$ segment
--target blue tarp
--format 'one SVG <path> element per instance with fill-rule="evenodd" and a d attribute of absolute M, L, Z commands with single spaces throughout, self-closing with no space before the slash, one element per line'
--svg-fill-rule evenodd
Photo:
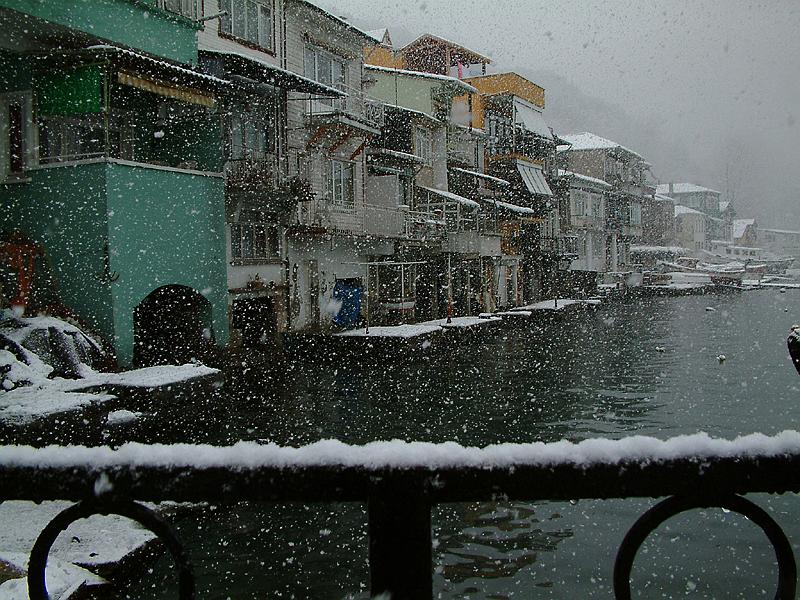
<path fill-rule="evenodd" d="M 354 328 L 357 324 L 360 316 L 362 297 L 363 291 L 359 282 L 346 280 L 337 280 L 333 292 L 333 299 L 342 303 L 337 315 L 333 318 L 333 322 L 338 326 L 346 328 Z"/>

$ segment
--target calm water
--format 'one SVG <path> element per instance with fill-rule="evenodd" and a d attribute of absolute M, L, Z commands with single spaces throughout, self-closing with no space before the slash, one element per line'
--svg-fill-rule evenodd
<path fill-rule="evenodd" d="M 800 292 L 771 290 L 734 295 L 660 299 L 613 305 L 559 322 L 493 330 L 466 342 L 456 351 L 438 352 L 435 346 L 409 359 L 376 366 L 328 360 L 298 368 L 279 378 L 252 367 L 243 378 L 220 389 L 202 410 L 171 409 L 109 434 L 109 440 L 185 441 L 227 444 L 243 438 L 296 445 L 333 437 L 352 443 L 395 438 L 476 445 L 645 434 L 662 438 L 701 431 L 728 438 L 757 431 L 772 434 L 797 426 L 800 381 L 787 355 L 785 340 L 791 325 L 800 319 Z M 436 593 L 443 598 L 611 598 L 612 559 L 625 532 L 652 501 L 633 500 L 568 503 L 481 503 L 440 506 L 434 512 Z M 363 505 L 284 506 L 243 504 L 198 511 L 178 521 L 179 534 L 193 553 L 202 598 L 367 598 L 366 516 Z M 642 597 L 773 598 L 775 573 L 770 547 L 751 523 L 732 514 L 711 510 L 671 520 L 644 548 L 633 573 Z M 752 497 L 772 513 L 795 544 L 800 538 L 800 500 L 794 497 Z M 175 598 L 166 559 L 131 597 Z"/>

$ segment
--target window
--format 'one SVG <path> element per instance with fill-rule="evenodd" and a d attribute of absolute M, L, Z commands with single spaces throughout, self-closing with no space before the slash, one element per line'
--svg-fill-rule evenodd
<path fill-rule="evenodd" d="M 266 155 L 274 152 L 274 131 L 272 115 L 270 109 L 263 109 L 259 111 L 240 112 L 230 117 L 230 149 L 229 156 L 230 160 L 263 159 Z"/>
<path fill-rule="evenodd" d="M 0 179 L 4 178 L 9 174 L 20 174 L 34 161 L 35 140 L 35 132 L 32 115 L 32 95 L 29 91 L 5 95 L 0 95 Z"/>
<path fill-rule="evenodd" d="M 265 49 L 273 50 L 273 19 L 272 0 L 264 2 L 258 2 L 254 0 L 220 0 L 220 11 L 227 11 L 228 14 L 220 18 L 220 31 Z"/>
<path fill-rule="evenodd" d="M 231 258 L 236 259 L 249 259 L 276 260 L 280 258 L 280 236 L 278 226 L 265 223 L 265 215 L 260 211 L 246 209 L 241 211 L 239 221 L 231 224 Z"/>
<path fill-rule="evenodd" d="M 350 207 L 354 207 L 354 164 L 335 160 L 331 160 L 326 163 L 326 175 L 325 179 L 326 187 L 326 197 L 329 202 L 335 205 Z"/>
<path fill-rule="evenodd" d="M 579 190 L 572 190 L 573 200 L 573 214 L 576 216 L 586 216 L 588 193 Z"/>
<path fill-rule="evenodd" d="M 433 159 L 432 134 L 431 130 L 423 128 L 417 128 L 415 131 L 415 154 L 421 158 L 422 158 L 425 164 L 430 165 Z"/>
<path fill-rule="evenodd" d="M 304 72 L 305 76 L 325 85 L 344 91 L 346 86 L 346 63 L 344 59 L 316 46 L 310 45 L 305 46 L 304 59 Z M 334 106 L 334 98 L 321 98 L 316 101 L 322 105 Z"/>
<path fill-rule="evenodd" d="M 201 19 L 202 15 L 202 0 L 159 0 L 158 4 L 161 9 L 178 14 L 193 20 Z"/>
<path fill-rule="evenodd" d="M 594 194 L 591 201 L 592 207 L 592 216 L 596 219 L 600 219 L 603 215 L 602 202 L 602 198 L 595 194 Z"/>
<path fill-rule="evenodd" d="M 637 203 L 632 203 L 630 206 L 630 225 L 637 225 L 641 224 L 641 205 Z"/>

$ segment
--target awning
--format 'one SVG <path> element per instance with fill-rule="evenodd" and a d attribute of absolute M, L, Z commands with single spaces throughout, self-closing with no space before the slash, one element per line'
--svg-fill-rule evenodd
<path fill-rule="evenodd" d="M 548 139 L 553 139 L 552 133 L 547 125 L 540 108 L 520 98 L 516 97 L 514 99 L 514 122 L 521 125 L 530 132 Z"/>
<path fill-rule="evenodd" d="M 52 57 L 61 56 L 65 58 L 85 54 L 95 57 L 99 55 L 114 55 L 114 64 L 137 71 L 133 75 L 154 77 L 161 80 L 166 85 L 177 85 L 186 84 L 200 86 L 206 88 L 210 87 L 214 89 L 226 88 L 230 85 L 230 81 L 183 66 L 162 60 L 153 58 L 144 54 L 115 46 L 101 44 L 90 46 L 77 52 L 51 53 Z"/>
<path fill-rule="evenodd" d="M 210 93 L 195 89 L 172 85 L 164 82 L 149 78 L 139 77 L 121 69 L 117 74 L 117 81 L 121 84 L 133 87 L 166 97 L 211 108 L 215 107 L 216 101 L 214 95 Z"/>
<path fill-rule="evenodd" d="M 531 194 L 536 195 L 552 197 L 553 194 L 548 184 L 540 167 L 533 165 L 517 162 L 517 168 L 527 188 Z"/>
<path fill-rule="evenodd" d="M 448 200 L 453 201 L 471 208 L 479 208 L 479 204 L 473 200 L 454 194 L 450 192 L 422 186 L 418 186 L 418 188 L 442 197 Z"/>
<path fill-rule="evenodd" d="M 226 74 L 232 74 L 242 78 L 251 80 L 255 83 L 260 83 L 291 91 L 329 97 L 346 97 L 345 93 L 332 87 L 317 82 L 292 72 L 256 58 L 231 52 L 203 50 L 200 54 L 212 57 L 220 57 L 224 62 Z"/>
<path fill-rule="evenodd" d="M 479 172 L 456 167 L 453 167 L 452 170 L 461 173 L 469 175 L 489 181 L 499 185 L 508 186 L 511 184 L 509 182 L 503 179 L 491 176 L 487 174 Z"/>

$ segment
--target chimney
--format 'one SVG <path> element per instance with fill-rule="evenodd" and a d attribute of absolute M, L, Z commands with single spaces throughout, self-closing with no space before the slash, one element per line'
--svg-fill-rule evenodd
<path fill-rule="evenodd" d="M 674 185 L 671 181 L 668 185 L 668 191 L 669 189 L 668 195 L 671 196 L 673 195 L 674 191 Z"/>

